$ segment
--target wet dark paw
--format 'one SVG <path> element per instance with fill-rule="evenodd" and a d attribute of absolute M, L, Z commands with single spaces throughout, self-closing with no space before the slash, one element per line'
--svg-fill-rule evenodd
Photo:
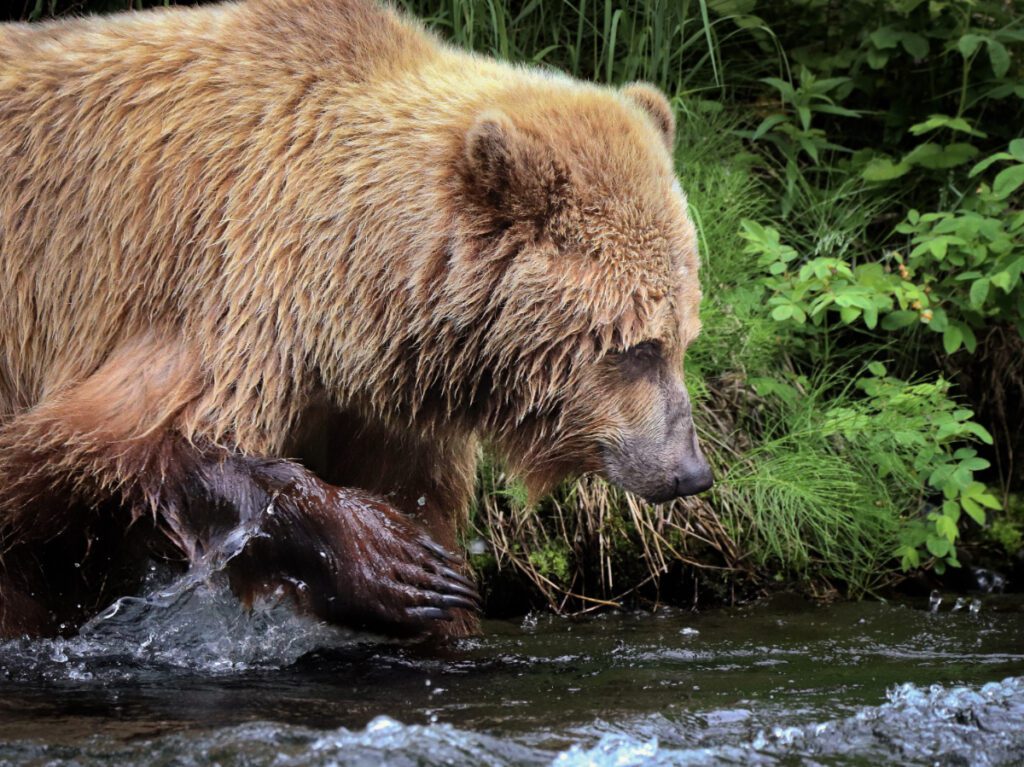
<path fill-rule="evenodd" d="M 358 491 L 324 486 L 321 492 L 277 496 L 273 515 L 264 518 L 264 533 L 251 539 L 240 556 L 232 564 L 232 579 L 236 592 L 247 598 L 282 586 L 290 591 L 301 608 L 332 623 L 399 636 L 452 634 L 441 626 L 461 625 L 479 610 L 481 600 L 473 583 L 461 571 L 465 562 L 436 543 L 414 522 L 379 498 Z"/>
<path fill-rule="evenodd" d="M 474 613 L 480 609 L 480 598 L 472 581 L 459 571 L 465 566 L 464 561 L 435 542 L 408 518 L 379 499 L 346 491 L 345 508 L 361 507 L 356 519 L 362 529 L 356 537 L 356 551 L 349 554 L 350 563 L 339 563 L 343 578 L 355 587 L 353 597 L 355 613 L 363 613 L 366 627 L 386 630 L 394 634 L 445 633 L 435 629 L 436 622 L 452 622 L 467 611 Z"/>
<path fill-rule="evenodd" d="M 464 566 L 464 562 L 424 536 L 420 536 L 416 542 L 422 547 L 410 560 L 396 565 L 393 570 L 397 577 L 391 584 L 396 603 L 405 603 L 404 614 L 409 623 L 424 623 L 432 621 L 453 621 L 461 610 L 478 611 L 480 607 L 480 597 L 473 582 L 458 570 Z"/>

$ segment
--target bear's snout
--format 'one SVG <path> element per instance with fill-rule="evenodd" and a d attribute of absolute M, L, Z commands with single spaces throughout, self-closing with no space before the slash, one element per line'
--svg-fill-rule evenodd
<path fill-rule="evenodd" d="M 665 433 L 634 433 L 624 438 L 616 448 L 606 450 L 604 457 L 605 475 L 613 483 L 640 496 L 652 503 L 662 503 L 681 497 L 695 495 L 711 488 L 714 481 L 713 472 L 700 446 L 688 411 L 683 419 Z"/>
<path fill-rule="evenodd" d="M 706 459 L 698 448 L 696 455 L 687 457 L 680 463 L 673 482 L 673 492 L 671 498 L 684 497 L 698 494 L 711 488 L 714 483 L 714 477 L 710 466 Z"/>

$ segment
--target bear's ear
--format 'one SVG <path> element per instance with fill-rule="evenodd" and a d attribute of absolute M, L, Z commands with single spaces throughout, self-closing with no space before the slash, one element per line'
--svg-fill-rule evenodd
<path fill-rule="evenodd" d="M 466 133 L 464 151 L 464 173 L 472 190 L 491 205 L 495 213 L 510 219 L 528 218 L 537 220 L 549 218 L 564 202 L 568 189 L 568 174 L 551 149 L 519 130 L 508 117 L 500 112 L 491 111 L 480 115 Z"/>
<path fill-rule="evenodd" d="M 665 144 L 670 151 L 674 148 L 676 128 L 675 118 L 668 100 L 660 90 L 648 84 L 637 82 L 623 88 L 622 94 L 648 114 L 661 134 Z"/>

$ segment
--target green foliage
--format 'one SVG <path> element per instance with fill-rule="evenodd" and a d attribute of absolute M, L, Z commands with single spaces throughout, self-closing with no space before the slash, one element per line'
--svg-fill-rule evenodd
<path fill-rule="evenodd" d="M 956 566 L 955 547 L 963 514 L 981 526 L 985 521 L 985 509 L 998 509 L 1001 505 L 974 476 L 990 466 L 968 443 L 975 441 L 991 444 L 990 434 L 971 419 L 972 412 L 950 400 L 948 381 L 911 383 L 886 375 L 885 366 L 873 361 L 852 386 L 837 387 L 838 381 L 770 378 L 756 379 L 753 384 L 774 410 L 762 441 L 737 474 L 730 472 L 721 483 L 727 506 L 750 518 L 748 532 L 756 537 L 749 546 L 760 557 L 773 557 L 784 570 L 800 570 L 817 557 L 820 567 L 831 577 L 846 581 L 854 590 L 864 590 L 885 577 L 887 558 L 897 556 L 905 570 L 929 560 L 935 567 Z M 745 503 L 728 500 L 733 493 L 740 493 Z"/>
<path fill-rule="evenodd" d="M 837 429 L 836 433 L 861 448 L 882 479 L 895 479 L 899 489 L 920 490 L 902 501 L 904 509 L 911 510 L 901 532 L 897 552 L 904 570 L 919 566 L 923 549 L 937 560 L 934 566 L 941 571 L 946 565 L 959 566 L 955 553 L 955 544 L 959 537 L 959 522 L 963 513 L 979 525 L 985 525 L 985 508 L 996 509 L 1002 507 L 998 501 L 974 475 L 990 467 L 990 463 L 966 444 L 977 440 L 990 445 L 993 437 L 972 419 L 973 411 L 958 406 L 949 396 L 949 384 L 945 381 L 912 384 L 886 375 L 884 366 L 876 362 L 868 366 L 869 375 L 858 380 L 857 385 L 867 396 L 850 408 L 832 411 L 839 418 L 823 430 Z M 941 492 L 941 506 L 930 507 L 932 499 L 937 503 Z M 914 511 L 918 509 L 928 509 L 923 518 Z"/>
<path fill-rule="evenodd" d="M 844 584 L 854 596 L 876 588 L 887 577 L 886 561 L 892 556 L 896 524 L 886 507 L 884 488 L 879 482 L 866 482 L 862 468 L 820 443 L 797 442 L 786 439 L 767 443 L 734 468 L 717 492 L 728 528 L 761 569 L 804 581 L 816 575 Z"/>
<path fill-rule="evenodd" d="M 570 554 L 567 547 L 557 539 L 552 538 L 546 546 L 538 550 L 533 551 L 528 554 L 528 560 L 541 575 L 560 584 L 568 583 L 570 578 Z"/>
<path fill-rule="evenodd" d="M 775 374 L 751 381 L 762 400 L 761 412 L 762 430 L 757 446 L 729 467 L 714 491 L 728 528 L 760 568 L 805 582 L 819 577 L 845 585 L 849 593 L 858 594 L 876 588 L 887 579 L 899 528 L 890 485 L 871 465 L 879 457 L 853 428 L 848 410 L 858 407 L 850 394 L 836 394 L 833 390 L 836 381 Z M 844 427 L 854 433 L 855 439 L 841 439 Z"/>
<path fill-rule="evenodd" d="M 1024 213 L 1011 207 L 1004 194 L 983 185 L 953 210 L 922 213 L 912 209 L 894 230 L 908 248 L 905 255 L 899 250 L 881 251 L 876 259 L 855 263 L 849 259 L 830 257 L 805 257 L 781 240 L 779 230 L 748 219 L 741 226 L 746 249 L 768 273 L 763 282 L 772 293 L 768 301 L 773 319 L 823 328 L 835 323 L 894 332 L 921 326 L 941 335 L 944 351 L 950 355 L 962 347 L 973 353 L 977 347 L 976 331 L 993 322 L 1014 324 L 1024 336 L 1024 293 L 1021 276 L 1024 271 Z M 1024 139 L 1012 143 L 1010 153 L 1000 153 L 974 168 L 977 174 L 993 163 L 1011 159 L 1012 163 L 998 175 L 1024 168 L 1012 151 L 1024 156 Z M 1013 176 L 1002 182 L 1003 191 L 1013 183 Z"/>
<path fill-rule="evenodd" d="M 1000 546 L 1005 553 L 1010 556 L 1018 555 L 1024 547 L 1024 496 L 1016 494 L 1010 496 L 1006 508 L 1003 512 L 996 512 L 986 532 L 986 538 Z"/>

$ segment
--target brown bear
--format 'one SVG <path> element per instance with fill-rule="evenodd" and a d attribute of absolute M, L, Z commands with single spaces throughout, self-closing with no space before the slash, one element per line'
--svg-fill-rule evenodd
<path fill-rule="evenodd" d="M 252 0 L 236 4 L 155 11 L 0 28 L 0 636 L 67 632 L 136 579 L 147 556 L 202 557 L 240 526 L 252 533 L 229 569 L 234 588 L 244 597 L 285 584 L 301 607 L 326 620 L 398 633 L 462 634 L 474 630 L 477 595 L 453 549 L 471 497 L 479 448 L 489 446 L 538 496 L 566 477 L 592 471 L 655 502 L 698 492 L 711 485 L 711 473 L 697 443 L 682 374 L 683 353 L 700 329 L 697 241 L 671 160 L 675 120 L 664 96 L 642 83 L 615 90 L 454 50 L 409 19 L 367 0 Z"/>

